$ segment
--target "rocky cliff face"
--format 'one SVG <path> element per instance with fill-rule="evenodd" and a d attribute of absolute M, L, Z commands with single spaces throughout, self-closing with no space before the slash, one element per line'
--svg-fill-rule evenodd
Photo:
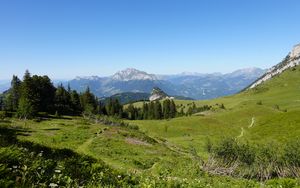
<path fill-rule="evenodd" d="M 164 99 L 168 98 L 170 99 L 174 99 L 173 97 L 169 97 L 166 93 L 159 88 L 157 87 L 153 88 L 153 89 L 149 98 L 150 101 L 152 101 Z"/>
<path fill-rule="evenodd" d="M 248 89 L 254 88 L 259 85 L 272 78 L 275 76 L 280 74 L 289 68 L 291 68 L 299 65 L 300 63 L 300 44 L 295 46 L 294 47 L 290 54 L 280 63 L 276 65 L 271 68 L 261 77 L 253 83 L 252 83 Z"/>
<path fill-rule="evenodd" d="M 291 52 L 290 56 L 291 58 L 298 57 L 300 56 L 300 44 L 297 45 L 296 44 Z"/>

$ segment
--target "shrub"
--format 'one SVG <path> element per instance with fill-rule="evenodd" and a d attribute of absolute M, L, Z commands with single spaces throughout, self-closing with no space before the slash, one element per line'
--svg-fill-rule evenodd
<path fill-rule="evenodd" d="M 7 113 L 4 111 L 0 111 L 0 120 L 3 120 L 7 117 Z"/>
<path fill-rule="evenodd" d="M 300 167 L 300 139 L 296 139 L 287 143 L 285 148 L 284 151 L 284 160 L 290 165 Z"/>
<path fill-rule="evenodd" d="M 238 145 L 238 149 L 237 147 L 238 153 L 238 157 L 239 161 L 248 165 L 252 165 L 254 163 L 256 155 L 255 148 L 249 145 L 249 143 L 244 144 Z"/>
<path fill-rule="evenodd" d="M 214 152 L 217 158 L 223 159 L 224 164 L 225 163 L 231 163 L 237 160 L 238 158 L 238 146 L 236 140 L 232 138 L 225 138 L 220 142 L 219 146 L 218 146 L 214 148 Z"/>

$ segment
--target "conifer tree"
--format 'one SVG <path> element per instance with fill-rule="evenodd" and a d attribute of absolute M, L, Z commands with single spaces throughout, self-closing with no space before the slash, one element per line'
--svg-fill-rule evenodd
<path fill-rule="evenodd" d="M 74 115 L 79 115 L 82 111 L 81 105 L 80 102 L 80 97 L 76 90 L 72 90 L 74 91 L 71 91 L 70 98 L 72 107 L 72 111 Z"/>
<path fill-rule="evenodd" d="M 164 119 L 166 119 L 170 118 L 170 101 L 171 100 L 167 99 L 163 101 L 163 113 Z"/>
<path fill-rule="evenodd" d="M 88 86 L 86 90 L 81 96 L 81 105 L 83 109 L 83 112 L 89 114 L 91 114 L 96 113 L 97 105 L 96 97 L 91 93 L 89 88 Z"/>
<path fill-rule="evenodd" d="M 162 117 L 162 110 L 161 103 L 158 101 L 156 101 L 154 105 L 154 118 L 157 119 L 161 119 Z"/>
<path fill-rule="evenodd" d="M 71 115 L 72 113 L 72 106 L 70 94 L 68 92 L 63 86 L 62 83 L 61 85 L 57 87 L 55 94 L 55 108 L 56 112 L 60 115 Z"/>
<path fill-rule="evenodd" d="M 35 104 L 34 104 L 39 112 L 49 112 L 53 111 L 54 106 L 54 102 L 56 89 L 53 85 L 49 77 L 47 76 L 40 76 L 34 75 L 33 77 L 32 75 L 33 88 L 36 94 L 35 95 L 36 99 L 34 100 Z M 67 92 L 67 96 L 69 97 L 69 95 Z"/>
<path fill-rule="evenodd" d="M 23 78 L 23 81 L 21 85 L 21 95 L 20 95 L 18 107 L 17 114 L 20 118 L 25 118 L 23 119 L 31 118 L 35 116 L 37 112 L 37 108 L 38 107 L 34 106 L 36 99 L 36 95 L 35 93 L 31 75 L 30 74 L 28 70 L 27 69 Z"/>
<path fill-rule="evenodd" d="M 148 114 L 149 114 L 149 110 L 148 105 L 147 103 L 143 103 L 143 110 L 142 108 L 143 119 L 146 119 L 144 120 L 149 119 Z"/>
<path fill-rule="evenodd" d="M 14 74 L 11 82 L 11 86 L 10 93 L 11 97 L 12 111 L 16 111 L 18 107 L 18 104 L 20 96 L 21 84 L 21 80 L 16 76 Z"/>
<path fill-rule="evenodd" d="M 171 118 L 175 118 L 176 116 L 176 114 L 177 112 L 175 103 L 172 99 L 170 102 L 170 113 L 169 117 Z"/>
<path fill-rule="evenodd" d="M 128 109 L 127 107 L 128 117 L 130 120 L 135 120 L 136 119 L 136 115 L 135 108 L 133 105 L 134 104 L 129 104 Z"/>

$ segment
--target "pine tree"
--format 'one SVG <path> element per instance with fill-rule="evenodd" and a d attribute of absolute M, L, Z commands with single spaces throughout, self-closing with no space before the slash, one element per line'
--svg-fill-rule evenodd
<path fill-rule="evenodd" d="M 83 109 L 83 112 L 90 115 L 96 113 L 97 105 L 96 97 L 91 93 L 89 88 L 88 86 L 86 90 L 81 96 L 81 105 Z"/>
<path fill-rule="evenodd" d="M 158 101 L 156 101 L 154 107 L 154 118 L 157 119 L 161 119 L 162 117 L 162 110 L 161 103 Z"/>
<path fill-rule="evenodd" d="M 143 115 L 143 119 L 145 119 L 145 120 L 149 118 L 148 116 L 149 112 L 148 104 L 147 103 L 143 103 L 142 113 Z"/>
<path fill-rule="evenodd" d="M 170 118 L 175 118 L 176 117 L 177 109 L 176 111 L 176 106 L 173 100 L 171 100 L 170 103 Z"/>
<path fill-rule="evenodd" d="M 49 112 L 53 111 L 54 106 L 54 102 L 56 89 L 53 85 L 49 77 L 47 76 L 39 76 L 35 75 L 32 77 L 33 87 L 36 94 L 35 97 L 36 97 L 34 106 L 35 105 L 36 106 L 39 112 Z M 68 97 L 70 97 L 69 94 L 70 93 L 67 93 Z"/>
<path fill-rule="evenodd" d="M 72 108 L 73 115 L 79 115 L 82 111 L 81 105 L 80 102 L 80 97 L 76 90 L 72 90 L 74 91 L 71 91 L 70 97 Z"/>
<path fill-rule="evenodd" d="M 13 111 L 13 100 L 11 92 L 9 92 L 4 96 L 3 100 L 3 104 L 5 111 Z"/>
<path fill-rule="evenodd" d="M 19 104 L 17 113 L 19 118 L 25 119 L 29 119 L 34 117 L 35 115 L 35 111 L 33 110 L 33 106 L 31 102 L 28 98 L 24 97 L 21 97 L 19 101 Z"/>
<path fill-rule="evenodd" d="M 64 88 L 62 84 L 61 85 L 57 87 L 55 94 L 55 111 L 60 115 L 71 115 L 73 111 L 72 106 L 71 97 L 67 90 Z"/>
<path fill-rule="evenodd" d="M 186 113 L 186 115 L 187 115 L 191 116 L 193 113 L 193 108 L 191 107 L 189 107 Z"/>
<path fill-rule="evenodd" d="M 35 94 L 34 86 L 32 80 L 32 78 L 28 70 L 26 70 L 21 87 L 21 95 L 20 95 L 18 107 L 17 114 L 20 118 L 25 118 L 25 119 L 34 117 L 37 113 L 38 111 L 38 107 L 36 106 L 37 94 L 36 92 Z"/>
<path fill-rule="evenodd" d="M 183 116 L 184 115 L 184 111 L 182 107 L 180 110 L 180 116 Z"/>
<path fill-rule="evenodd" d="M 167 99 L 163 101 L 163 113 L 164 119 L 166 119 L 170 118 L 170 101 L 171 100 Z"/>
<path fill-rule="evenodd" d="M 3 111 L 4 109 L 4 104 L 3 97 L 4 96 L 0 95 L 0 111 Z"/>
<path fill-rule="evenodd" d="M 136 112 L 134 111 L 136 111 L 134 106 L 132 105 L 134 104 L 129 104 L 128 108 L 127 106 L 128 118 L 131 120 L 135 120 L 136 118 Z"/>
<path fill-rule="evenodd" d="M 14 74 L 11 82 L 11 87 L 10 91 L 11 97 L 12 111 L 16 111 L 18 107 L 18 104 L 20 96 L 21 84 L 21 80 L 16 76 Z"/>

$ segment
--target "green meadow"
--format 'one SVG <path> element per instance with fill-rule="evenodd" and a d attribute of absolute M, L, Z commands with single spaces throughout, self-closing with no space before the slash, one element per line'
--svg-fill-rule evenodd
<path fill-rule="evenodd" d="M 143 120 L 125 121 L 130 126 L 108 125 L 79 117 L 69 116 L 59 117 L 50 117 L 37 120 L 21 120 L 14 118 L 7 118 L 0 121 L 1 132 L 0 165 L 1 187 L 12 187 L 16 186 L 31 187 L 47 187 L 54 185 L 65 187 L 83 186 L 90 187 L 295 187 L 300 185 L 297 177 L 275 178 L 264 180 L 255 178 L 230 175 L 215 174 L 205 169 L 205 165 L 212 155 L 208 150 L 208 145 L 216 145 L 225 138 L 230 138 L 239 143 L 261 144 L 275 143 L 275 150 L 281 151 L 285 144 L 291 140 L 299 137 L 300 133 L 300 67 L 286 71 L 282 74 L 252 90 L 245 91 L 235 95 L 206 101 L 187 101 L 179 100 L 175 101 L 178 108 L 186 108 L 193 103 L 198 107 L 205 105 L 214 106 L 211 110 L 188 116 L 180 117 L 168 120 Z M 225 109 L 218 108 L 216 104 L 223 104 Z M 47 167 L 46 171 L 40 172 L 43 165 Z M 20 157 L 29 155 L 27 159 L 20 160 Z M 77 166 L 79 172 L 70 171 Z M 141 107 L 142 102 L 134 104 Z M 67 160 L 73 157 L 73 161 Z M 3 179 L 6 174 L 10 175 Z"/>

